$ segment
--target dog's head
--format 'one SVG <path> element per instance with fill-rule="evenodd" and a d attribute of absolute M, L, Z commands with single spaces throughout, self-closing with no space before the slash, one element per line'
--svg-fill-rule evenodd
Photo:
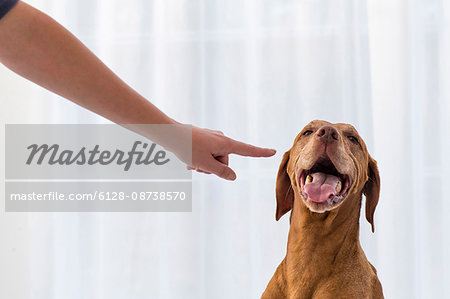
<path fill-rule="evenodd" d="M 363 193 L 366 197 L 366 218 L 374 229 L 373 215 L 378 201 L 380 189 L 380 180 L 376 162 L 369 154 L 364 142 L 352 125 L 340 123 L 334 124 L 325 121 L 313 120 L 297 136 L 291 149 L 284 154 L 277 176 L 276 195 L 277 203 L 276 220 L 278 220 L 292 208 L 294 200 L 298 200 L 314 213 L 321 213 L 337 209 L 342 205 L 344 201 L 360 199 Z"/>

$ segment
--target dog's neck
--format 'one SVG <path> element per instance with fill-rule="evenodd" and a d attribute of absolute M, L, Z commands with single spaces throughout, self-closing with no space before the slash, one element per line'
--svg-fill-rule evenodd
<path fill-rule="evenodd" d="M 285 260 L 288 280 L 291 280 L 290 284 L 294 284 L 300 286 L 304 286 L 308 284 L 313 284 L 321 278 L 328 275 L 333 271 L 339 271 L 335 268 L 346 264 L 351 258 L 358 254 L 361 249 L 359 241 L 359 219 L 361 203 L 361 194 L 356 194 L 343 202 L 341 206 L 331 211 L 323 213 L 313 213 L 306 207 L 301 198 L 295 198 L 292 210 L 287 252 Z"/>

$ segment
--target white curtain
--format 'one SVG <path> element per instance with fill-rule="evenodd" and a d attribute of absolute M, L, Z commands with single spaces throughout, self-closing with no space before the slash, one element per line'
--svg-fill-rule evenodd
<path fill-rule="evenodd" d="M 194 175 L 193 213 L 5 213 L 2 208 L 0 224 L 1 273 L 0 298 L 259 298 L 285 252 L 289 224 L 287 216 L 275 223 L 275 177 L 280 157 L 306 123 L 313 119 L 352 123 L 359 131 L 379 165 L 382 179 L 381 197 L 375 216 L 375 235 L 361 216 L 361 240 L 367 256 L 377 269 L 386 298 L 450 298 L 450 200 L 447 189 L 450 178 L 450 4 L 442 0 L 296 1 L 292 0 L 190 0 L 135 0 L 131 1 L 107 0 L 29 0 L 31 4 L 44 11 L 68 28 L 125 81 L 171 116 L 180 121 L 224 131 L 229 137 L 278 149 L 278 155 L 270 159 L 231 158 L 231 165 L 239 175 L 237 181 L 229 182 L 205 175 Z M 35 86 L 0 66 L 1 87 L 0 91 L 2 123 L 97 123 L 105 120 Z"/>

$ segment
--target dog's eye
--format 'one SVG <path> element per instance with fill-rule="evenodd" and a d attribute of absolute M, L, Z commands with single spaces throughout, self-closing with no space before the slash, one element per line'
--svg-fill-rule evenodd
<path fill-rule="evenodd" d="M 307 136 L 313 133 L 313 131 L 312 130 L 308 130 L 304 132 L 303 135 L 303 136 Z"/>
<path fill-rule="evenodd" d="M 347 138 L 351 141 L 355 143 L 359 143 L 358 139 L 356 137 L 349 135 L 351 136 L 347 136 Z"/>

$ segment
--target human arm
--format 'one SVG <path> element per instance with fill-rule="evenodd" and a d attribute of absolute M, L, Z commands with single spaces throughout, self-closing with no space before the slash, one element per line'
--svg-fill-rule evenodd
<path fill-rule="evenodd" d="M 20 0 L 17 5 L 0 20 L 0 62 L 19 75 L 69 100 L 118 124 L 179 124 L 135 91 L 117 76 L 71 33 L 50 17 Z M 201 172 L 212 173 L 226 179 L 235 179 L 236 175 L 228 166 L 228 154 L 233 153 L 249 156 L 260 157 L 272 156 L 276 151 L 260 148 L 238 142 L 214 131 L 193 127 L 192 134 L 192 162 L 188 166 Z M 176 154 L 176 149 L 171 149 Z"/>

